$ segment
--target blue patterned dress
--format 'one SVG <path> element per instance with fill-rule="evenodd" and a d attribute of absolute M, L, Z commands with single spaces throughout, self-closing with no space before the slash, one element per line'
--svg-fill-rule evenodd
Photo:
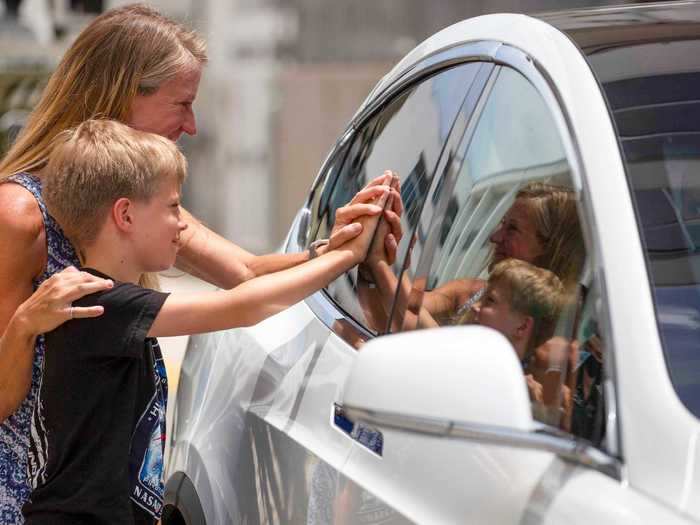
<path fill-rule="evenodd" d="M 17 411 L 0 426 L 0 524 L 11 525 L 23 523 L 21 508 L 31 492 L 27 476 L 27 453 L 29 445 L 29 430 L 33 411 L 41 376 L 45 346 L 44 339 L 41 335 L 36 341 L 30 392 Z M 65 236 L 55 220 L 48 214 L 41 195 L 41 182 L 38 178 L 28 174 L 20 174 L 6 180 L 19 184 L 31 192 L 38 202 L 42 215 L 46 234 L 48 255 L 46 271 L 33 282 L 34 290 L 44 281 L 54 274 L 71 265 L 78 267 L 79 261 L 72 245 Z"/>

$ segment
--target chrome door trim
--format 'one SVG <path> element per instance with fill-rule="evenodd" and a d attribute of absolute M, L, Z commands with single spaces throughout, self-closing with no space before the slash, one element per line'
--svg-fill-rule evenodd
<path fill-rule="evenodd" d="M 344 323 L 344 329 L 352 332 L 353 336 L 365 342 L 376 336 L 370 332 L 357 322 L 349 315 L 338 307 L 334 301 L 329 297 L 325 290 L 321 290 L 309 296 L 304 300 L 306 304 L 320 321 L 336 335 L 342 339 L 351 346 L 355 347 L 349 334 L 338 335 L 336 323 L 340 322 Z"/>
<path fill-rule="evenodd" d="M 497 445 L 549 452 L 563 459 L 598 471 L 618 480 L 622 480 L 622 466 L 618 459 L 603 452 L 585 441 L 571 437 L 570 435 L 544 426 L 532 431 L 526 431 L 505 427 L 449 420 L 424 416 L 410 416 L 384 411 L 376 411 L 345 405 L 343 411 L 348 419 L 375 427 L 382 427 L 425 435 L 474 441 Z"/>

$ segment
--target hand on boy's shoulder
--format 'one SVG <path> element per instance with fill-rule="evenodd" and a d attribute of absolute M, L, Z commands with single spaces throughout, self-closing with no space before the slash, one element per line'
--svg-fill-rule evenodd
<path fill-rule="evenodd" d="M 153 302 L 162 303 L 167 294 L 153 290 L 131 283 L 118 281 L 107 275 L 91 268 L 85 268 L 81 270 L 105 279 L 110 279 L 115 283 L 112 288 L 93 293 L 75 301 L 74 306 L 104 306 L 103 318 L 107 319 L 115 315 L 126 315 L 139 316 L 145 305 Z"/>
<path fill-rule="evenodd" d="M 72 355 L 71 359 L 78 359 L 82 356 L 113 358 L 142 358 L 144 354 L 144 343 L 148 336 L 148 331 L 166 299 L 168 294 L 141 287 L 132 283 L 119 282 L 115 280 L 112 288 L 91 294 L 75 301 L 73 306 L 103 306 L 104 314 L 96 318 L 74 319 L 62 325 L 47 335 L 48 350 L 66 348 Z M 87 268 L 82 269 L 99 277 L 110 279 L 109 275 Z"/>

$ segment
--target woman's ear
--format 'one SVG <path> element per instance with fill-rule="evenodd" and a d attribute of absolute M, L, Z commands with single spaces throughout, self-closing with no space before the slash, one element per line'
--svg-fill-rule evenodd
<path fill-rule="evenodd" d="M 128 232 L 132 230 L 134 224 L 133 209 L 133 204 L 131 200 L 125 197 L 120 198 L 113 204 L 111 212 L 114 223 L 119 231 Z"/>

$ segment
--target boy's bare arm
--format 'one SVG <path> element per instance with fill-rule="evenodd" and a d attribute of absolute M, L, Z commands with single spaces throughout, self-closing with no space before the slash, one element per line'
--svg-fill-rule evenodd
<path fill-rule="evenodd" d="M 354 253 L 348 250 L 339 249 L 292 268 L 252 279 L 241 284 L 232 290 L 194 294 L 172 294 L 167 298 L 149 331 L 149 336 L 170 336 L 185 335 L 253 325 L 287 308 L 323 287 L 358 261 Z"/>
<path fill-rule="evenodd" d="M 344 227 L 350 230 L 354 238 L 338 248 L 295 267 L 251 279 L 231 290 L 191 295 L 172 295 L 167 298 L 149 331 L 148 336 L 176 336 L 253 325 L 285 309 L 322 288 L 341 274 L 364 259 L 388 192 L 388 188 L 376 204 L 373 216 L 364 215 L 357 223 Z"/>
<path fill-rule="evenodd" d="M 212 231 L 182 208 L 183 217 L 188 226 L 181 236 L 182 244 L 176 263 L 177 267 L 224 289 L 230 289 L 250 279 L 263 275 L 291 268 L 308 260 L 310 254 L 306 251 L 299 253 L 280 253 L 257 256 L 247 251 Z M 327 246 L 319 248 L 318 252 L 322 254 L 340 246 L 352 238 L 353 230 L 347 227 L 362 216 L 375 216 L 382 211 L 373 204 L 375 200 L 384 194 L 388 186 L 383 186 L 392 179 L 388 173 L 373 180 L 357 193 L 349 203 L 337 210 L 333 230 L 330 236 L 330 242 Z"/>

